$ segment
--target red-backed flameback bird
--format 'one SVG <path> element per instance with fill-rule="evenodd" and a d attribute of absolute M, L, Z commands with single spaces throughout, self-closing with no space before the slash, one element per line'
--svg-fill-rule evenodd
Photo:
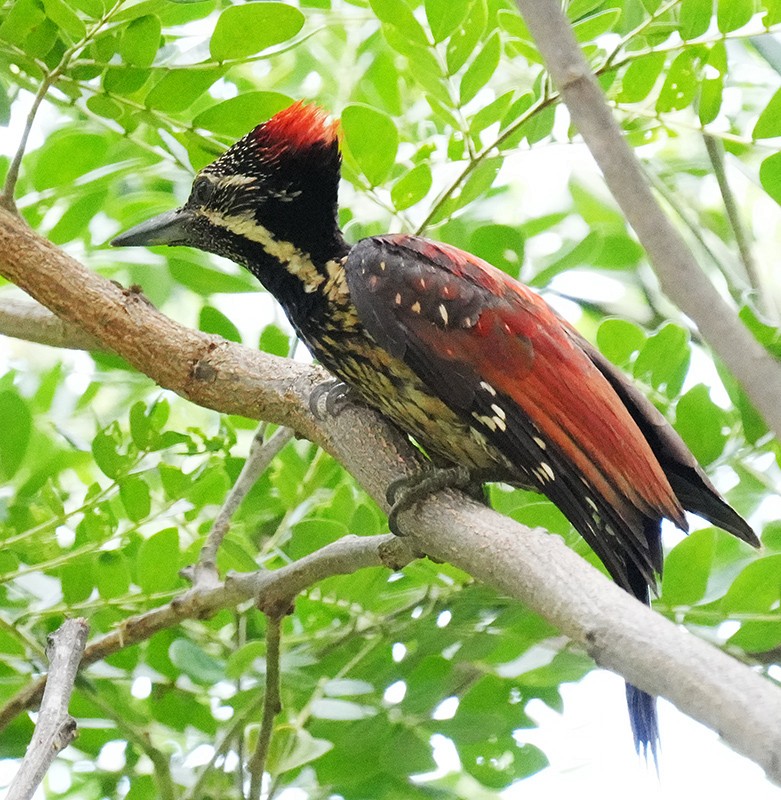
<path fill-rule="evenodd" d="M 363 402 L 381 412 L 422 446 L 438 467 L 392 491 L 396 512 L 436 487 L 499 481 L 540 491 L 560 508 L 622 588 L 646 604 L 662 568 L 661 523 L 664 518 L 686 531 L 688 510 L 757 547 L 759 541 L 747 523 L 723 500 L 672 427 L 634 385 L 531 290 L 479 258 L 450 246 L 412 235 L 381 235 L 347 244 L 337 223 L 337 199 L 341 162 L 337 124 L 319 107 L 297 103 L 254 129 L 196 176 L 189 199 L 182 207 L 144 222 L 114 240 L 115 245 L 187 245 L 227 257 L 249 269 L 278 301 L 316 359 Z M 637 749 L 655 753 L 658 734 L 654 698 L 628 684 L 627 699 Z"/>

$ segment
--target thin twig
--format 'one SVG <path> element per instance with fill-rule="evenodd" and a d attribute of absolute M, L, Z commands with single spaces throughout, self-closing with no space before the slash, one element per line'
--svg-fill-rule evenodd
<path fill-rule="evenodd" d="M 79 689 L 89 697 L 90 702 L 100 709 L 105 717 L 112 720 L 117 728 L 130 743 L 135 743 L 140 750 L 150 759 L 156 780 L 158 800 L 176 800 L 176 792 L 171 773 L 168 756 L 162 751 L 153 745 L 147 730 L 139 729 L 125 719 L 122 713 L 109 702 L 103 699 L 102 695 L 84 676 L 80 675 L 77 680 Z"/>
<path fill-rule="evenodd" d="M 241 749 L 242 733 L 249 718 L 253 717 L 262 707 L 264 700 L 262 696 L 251 702 L 231 719 L 231 724 L 219 743 L 215 744 L 214 752 L 208 763 L 202 769 L 195 783 L 187 791 L 181 800 L 200 800 L 205 794 L 204 789 L 206 782 L 219 759 L 223 757 L 229 752 L 232 740 L 237 740 L 237 754 Z"/>
<path fill-rule="evenodd" d="M 480 152 L 468 161 L 464 168 L 448 187 L 442 191 L 432 205 L 430 211 L 414 232 L 419 235 L 427 228 L 445 203 L 483 161 L 504 142 L 517 132 L 519 128 L 544 109 L 558 101 L 559 94 L 545 95 L 538 100 L 491 142 L 482 148 Z"/>
<path fill-rule="evenodd" d="M 750 246 L 748 235 L 742 221 L 735 198 L 729 183 L 726 172 L 723 145 L 710 134 L 704 134 L 703 139 L 719 187 L 728 221 L 731 227 L 746 274 L 748 282 L 754 291 L 758 306 L 763 312 L 768 313 L 768 309 L 763 290 L 761 277 Z"/>
<path fill-rule="evenodd" d="M 50 668 L 33 737 L 20 767 L 8 790 L 7 800 L 30 800 L 54 759 L 76 736 L 76 722 L 67 712 L 77 673 L 84 651 L 89 628 L 85 619 L 67 619 L 60 628 L 50 636 L 46 650 L 50 663 Z"/>
<path fill-rule="evenodd" d="M 194 585 L 213 586 L 219 583 L 216 562 L 217 552 L 229 528 L 231 520 L 245 497 L 279 452 L 294 436 L 294 430 L 287 428 L 279 428 L 265 443 L 263 439 L 267 426 L 264 422 L 260 424 L 253 438 L 247 458 L 239 475 L 217 516 L 201 552 L 199 562 L 194 569 Z"/>
<path fill-rule="evenodd" d="M 266 676 L 263 712 L 256 748 L 247 765 L 251 778 L 248 800 L 259 800 L 262 788 L 262 782 L 276 716 L 281 712 L 280 678 L 280 654 L 281 624 L 285 612 L 267 616 L 266 647 Z"/>
<path fill-rule="evenodd" d="M 19 174 L 21 163 L 38 110 L 52 84 L 57 79 L 56 71 L 46 75 L 39 87 L 27 116 L 17 149 L 10 163 L 6 176 L 2 192 L 0 192 L 0 204 L 13 213 L 18 214 L 14 199 L 14 193 Z"/>
<path fill-rule="evenodd" d="M 739 303 L 746 288 L 746 284 L 739 275 L 735 274 L 736 271 L 723 261 L 706 240 L 701 224 L 691 215 L 677 199 L 674 191 L 670 190 L 661 178 L 649 170 L 644 170 L 649 182 L 686 227 L 692 236 L 722 274 L 729 292 L 735 302 Z"/>
<path fill-rule="evenodd" d="M 333 575 L 348 574 L 369 566 L 391 566 L 396 569 L 415 558 L 410 544 L 390 534 L 365 537 L 346 536 L 291 564 L 273 571 L 263 570 L 229 576 L 225 582 L 214 588 L 192 589 L 165 605 L 126 620 L 115 630 L 92 642 L 84 652 L 83 665 L 88 666 L 130 646 L 146 640 L 159 631 L 173 626 L 186 619 L 205 619 L 225 608 L 232 608 L 253 598 L 271 606 L 281 598 L 290 598 L 317 582 Z M 46 675 L 31 683 L 9 700 L 0 710 L 0 731 L 24 710 L 34 707 L 40 699 L 46 684 Z"/>

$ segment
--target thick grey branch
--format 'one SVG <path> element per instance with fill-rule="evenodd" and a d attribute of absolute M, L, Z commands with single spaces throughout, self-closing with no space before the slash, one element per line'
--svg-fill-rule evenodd
<path fill-rule="evenodd" d="M 5 297 L 0 302 L 0 334 L 23 340 L 56 347 L 95 351 L 106 351 L 106 347 L 93 337 L 85 333 L 79 326 L 66 322 L 38 303 L 28 300 Z"/>
<path fill-rule="evenodd" d="M 664 214 L 649 188 L 637 158 L 624 140 L 600 89 L 578 45 L 558 0 L 517 0 L 517 4 L 579 131 L 603 173 L 607 184 L 647 252 L 663 290 L 697 325 L 708 344 L 735 376 L 767 423 L 777 434 L 781 434 L 781 365 L 760 345 L 740 322 L 732 307 L 724 300 L 700 267 L 680 234 Z"/>
<path fill-rule="evenodd" d="M 684 711 L 720 732 L 732 746 L 764 767 L 772 779 L 781 783 L 781 689 L 633 600 L 551 535 L 533 531 L 457 495 L 441 493 L 418 504 L 415 514 L 403 514 L 400 521 L 414 534 L 413 544 L 425 553 L 453 563 L 521 601 L 589 650 L 600 664 L 617 671 L 641 689 L 667 698 Z M 79 325 L 159 383 L 204 406 L 287 425 L 331 452 L 385 508 L 384 490 L 391 481 L 415 469 L 415 453 L 406 440 L 368 409 L 348 407 L 337 416 L 317 421 L 309 411 L 309 392 L 325 373 L 288 360 L 276 358 L 182 327 L 157 311 L 137 293 L 127 291 L 89 272 L 0 208 L 0 271 L 58 314 Z M 242 597 L 257 596 L 283 577 L 276 572 L 236 577 L 220 588 L 201 594 L 186 593 L 180 601 L 131 621 L 88 649 L 89 664 L 137 639 L 146 629 L 167 627 L 197 612 L 238 603 Z M 308 570 L 315 564 L 323 566 L 341 543 L 285 568 L 283 600 L 313 582 Z M 37 687 L 7 705 L 0 715 L 0 725 L 34 701 Z M 364 563 L 351 552 L 344 571 L 379 562 L 376 545 Z M 353 539 L 347 539 L 344 548 L 358 547 Z"/>
<path fill-rule="evenodd" d="M 34 734 L 21 765 L 8 791 L 7 800 L 30 800 L 54 759 L 76 736 L 76 723 L 67 711 L 77 672 L 84 650 L 89 629 L 85 619 L 72 619 L 65 621 L 61 627 L 49 637 L 47 653 L 50 663 L 49 677 L 42 699 Z"/>

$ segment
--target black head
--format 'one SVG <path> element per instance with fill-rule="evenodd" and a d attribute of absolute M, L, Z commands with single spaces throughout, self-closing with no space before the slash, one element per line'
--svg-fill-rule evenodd
<path fill-rule="evenodd" d="M 249 267 L 265 282 L 271 268 L 301 257 L 318 267 L 346 252 L 337 221 L 337 199 L 341 160 L 339 151 L 338 126 L 321 108 L 299 102 L 282 111 L 250 132 L 196 176 L 190 196 L 184 206 L 143 223 L 116 238 L 113 245 L 188 245 L 228 257 Z"/>

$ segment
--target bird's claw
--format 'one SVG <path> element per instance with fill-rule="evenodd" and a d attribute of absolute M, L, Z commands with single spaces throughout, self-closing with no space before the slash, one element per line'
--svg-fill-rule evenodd
<path fill-rule="evenodd" d="M 323 420 L 329 416 L 338 416 L 346 406 L 355 400 L 354 390 L 342 381 L 334 379 L 325 381 L 314 388 L 309 397 L 309 406 L 312 413 L 318 420 Z"/>
<path fill-rule="evenodd" d="M 393 481 L 386 490 L 386 500 L 391 507 L 388 516 L 389 529 L 395 536 L 405 536 L 398 524 L 398 515 L 429 495 L 448 488 L 462 489 L 473 485 L 473 478 L 468 468 L 461 466 L 431 467 Z"/>

